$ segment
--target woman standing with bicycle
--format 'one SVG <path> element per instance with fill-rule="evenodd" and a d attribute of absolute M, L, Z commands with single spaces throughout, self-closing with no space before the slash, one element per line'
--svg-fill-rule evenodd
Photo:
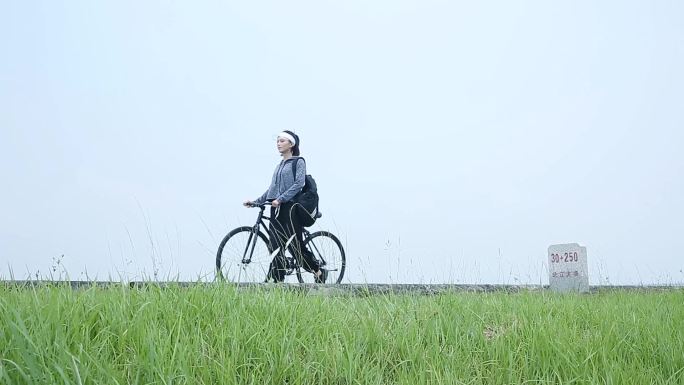
<path fill-rule="evenodd" d="M 303 158 L 299 158 L 299 138 L 294 132 L 285 130 L 279 134 L 277 140 L 277 148 L 283 159 L 276 167 L 270 186 L 264 194 L 256 200 L 243 202 L 246 207 L 271 202 L 271 214 L 269 228 L 269 240 L 273 250 L 279 248 L 280 252 L 276 254 L 270 265 L 267 279 L 282 283 L 286 269 L 285 248 L 289 250 L 292 255 L 303 260 L 303 267 L 314 274 L 316 283 L 324 283 L 327 275 L 325 270 L 320 268 L 318 261 L 310 251 L 301 247 L 303 229 L 292 200 L 304 187 L 306 174 L 306 164 Z M 292 162 L 297 162 L 295 176 Z"/>

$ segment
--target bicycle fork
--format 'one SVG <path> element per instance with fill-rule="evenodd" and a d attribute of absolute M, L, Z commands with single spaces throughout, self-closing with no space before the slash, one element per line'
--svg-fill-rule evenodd
<path fill-rule="evenodd" d="M 258 235 L 257 236 L 259 229 L 257 224 L 255 226 L 250 234 L 244 253 L 243 252 L 242 264 L 249 264 L 251 261 L 257 241 Z M 248 254 L 249 251 L 249 256 Z"/>

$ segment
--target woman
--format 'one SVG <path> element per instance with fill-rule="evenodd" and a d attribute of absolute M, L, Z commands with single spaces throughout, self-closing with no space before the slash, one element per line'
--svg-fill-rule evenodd
<path fill-rule="evenodd" d="M 283 282 L 286 268 L 285 259 L 285 247 L 292 236 L 295 235 L 289 245 L 288 249 L 292 255 L 297 256 L 306 270 L 314 273 L 315 281 L 319 283 L 324 283 L 327 276 L 326 271 L 320 268 L 318 261 L 308 249 L 301 250 L 303 228 L 298 219 L 297 210 L 292 201 L 296 194 L 300 192 L 305 185 L 306 167 L 305 159 L 299 158 L 299 137 L 291 131 L 286 130 L 279 134 L 277 140 L 277 148 L 283 159 L 278 165 L 273 175 L 271 184 L 266 192 L 256 200 L 243 202 L 245 206 L 249 207 L 255 204 L 262 204 L 268 201 L 271 202 L 271 218 L 269 228 L 269 236 L 272 249 L 280 248 L 280 252 L 275 256 L 270 266 L 267 281 Z M 293 166 L 292 162 L 296 162 L 296 175 L 293 175 Z"/>

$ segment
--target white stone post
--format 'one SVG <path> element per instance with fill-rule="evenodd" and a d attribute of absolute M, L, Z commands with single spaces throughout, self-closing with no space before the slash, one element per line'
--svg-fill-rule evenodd
<path fill-rule="evenodd" d="M 548 248 L 549 279 L 551 290 L 559 292 L 589 292 L 587 252 L 586 247 L 583 247 L 576 243 L 552 245 Z"/>

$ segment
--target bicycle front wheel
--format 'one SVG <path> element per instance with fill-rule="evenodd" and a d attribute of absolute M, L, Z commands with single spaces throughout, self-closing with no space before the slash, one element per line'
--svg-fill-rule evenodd
<path fill-rule="evenodd" d="M 312 252 L 320 264 L 321 268 L 328 271 L 328 275 L 326 283 L 341 283 L 346 267 L 346 259 L 344 250 L 342 244 L 336 236 L 327 231 L 320 231 L 310 234 L 304 242 L 303 246 Z M 297 277 L 300 283 L 310 282 L 314 282 L 313 274 L 307 274 L 303 275 L 302 269 L 297 269 Z"/>
<path fill-rule="evenodd" d="M 267 237 L 260 231 L 255 232 L 253 228 L 245 226 L 233 230 L 225 236 L 219 246 L 216 258 L 216 274 L 217 278 L 236 283 L 247 283 L 264 282 L 267 276 L 271 260 L 271 252 Z"/>

